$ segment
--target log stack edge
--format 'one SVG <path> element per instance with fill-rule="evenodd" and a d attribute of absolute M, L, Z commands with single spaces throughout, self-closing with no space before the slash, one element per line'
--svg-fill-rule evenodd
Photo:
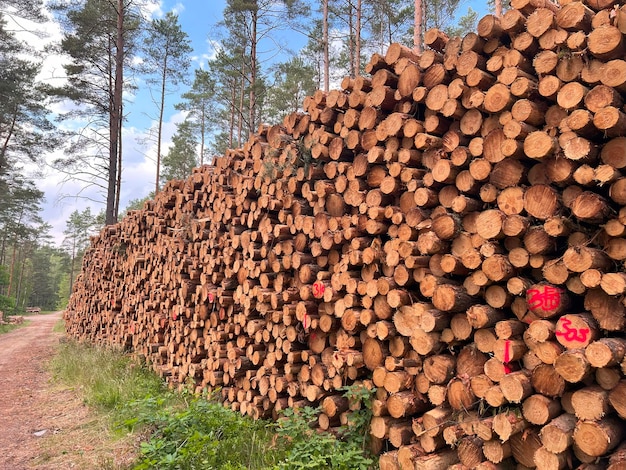
<path fill-rule="evenodd" d="M 197 169 L 186 181 L 172 181 L 153 199 L 92 239 L 65 316 L 68 334 L 83 341 L 124 347 L 144 357 L 172 385 L 192 384 L 197 389 L 218 390 L 226 406 L 254 417 L 274 417 L 284 408 L 320 404 L 319 428 L 330 430 L 349 421 L 350 405 L 338 389 L 357 382 L 376 388 L 370 432 L 380 453 L 380 469 L 626 468 L 626 273 L 626 106 L 626 6 L 606 0 L 554 3 L 541 0 L 514 0 L 502 19 L 489 15 L 480 20 L 476 33 L 453 39 L 434 29 L 424 35 L 428 48 L 420 57 L 404 46 L 392 44 L 384 56 L 375 54 L 366 67 L 368 75 L 344 79 L 339 89 L 305 98 L 302 112 L 289 114 L 281 125 L 263 126 L 242 146 Z"/>

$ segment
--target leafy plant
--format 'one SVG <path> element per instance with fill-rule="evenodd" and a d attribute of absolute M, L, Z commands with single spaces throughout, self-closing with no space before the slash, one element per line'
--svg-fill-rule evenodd
<path fill-rule="evenodd" d="M 264 422 L 251 420 L 226 408 L 220 404 L 202 397 L 194 397 L 184 406 L 164 407 L 164 401 L 152 397 L 129 403 L 126 414 L 134 417 L 126 420 L 122 424 L 130 428 L 141 426 L 151 431 L 151 436 L 148 441 L 141 444 L 141 457 L 134 470 L 157 469 L 266 469 L 271 468 L 283 457 L 278 449 L 270 446 L 272 431 Z"/>
<path fill-rule="evenodd" d="M 348 425 L 341 426 L 337 435 L 315 429 L 316 418 L 320 411 L 319 408 L 306 407 L 298 409 L 286 409 L 277 424 L 277 432 L 282 441 L 288 448 L 287 458 L 281 462 L 278 468 L 282 470 L 299 469 L 367 470 L 374 467 L 374 459 L 368 455 L 367 444 L 368 429 L 371 418 L 371 410 L 370 405 L 373 392 L 362 385 L 354 385 L 343 388 L 346 397 L 350 400 L 352 410 Z"/>

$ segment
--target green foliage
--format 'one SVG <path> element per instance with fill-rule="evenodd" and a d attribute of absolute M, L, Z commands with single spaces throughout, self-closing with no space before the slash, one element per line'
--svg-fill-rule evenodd
<path fill-rule="evenodd" d="M 200 470 L 211 469 L 234 470 L 280 470 L 303 469 L 369 470 L 375 466 L 374 459 L 368 455 L 366 438 L 371 416 L 369 406 L 373 392 L 360 384 L 344 388 L 352 410 L 348 425 L 341 428 L 337 436 L 313 429 L 319 410 L 308 407 L 295 410 L 288 409 L 277 423 L 253 420 L 227 408 L 210 397 L 192 396 L 189 392 L 177 393 L 164 388 L 162 382 L 155 374 L 116 350 L 88 346 L 72 342 L 63 343 L 50 366 L 56 378 L 83 390 L 86 403 L 108 414 L 119 431 L 149 436 L 140 446 L 140 455 L 133 469 L 138 470 Z"/>
<path fill-rule="evenodd" d="M 1 265 L 0 266 L 0 286 L 4 286 L 8 285 L 9 281 L 9 270 L 7 266 Z"/>
<path fill-rule="evenodd" d="M 183 110 L 187 112 L 186 120 L 190 125 L 195 136 L 200 138 L 200 149 L 199 153 L 201 165 L 209 161 L 208 148 L 208 139 L 216 125 L 217 119 L 216 85 L 214 80 L 208 71 L 197 68 L 194 72 L 194 79 L 190 90 L 181 95 L 182 102 L 174 107 L 179 110 Z"/>
<path fill-rule="evenodd" d="M 477 12 L 470 7 L 468 7 L 467 13 L 461 17 L 459 19 L 458 23 L 454 26 L 450 26 L 446 29 L 446 33 L 450 36 L 457 36 L 461 37 L 465 36 L 469 32 L 475 31 L 478 20 L 478 16 Z"/>
<path fill-rule="evenodd" d="M 274 83 L 268 90 L 266 100 L 266 106 L 265 110 L 268 121 L 272 123 L 281 122 L 285 115 L 298 110 L 301 107 L 305 97 L 313 94 L 317 86 L 315 79 L 316 72 L 313 66 L 308 63 L 301 57 L 293 57 L 287 61 L 274 66 Z"/>
<path fill-rule="evenodd" d="M 266 469 L 274 467 L 282 455 L 279 450 L 271 447 L 271 427 L 261 421 L 254 421 L 230 410 L 220 404 L 202 397 L 194 397 L 183 406 L 167 406 L 163 399 L 150 397 L 132 402 L 127 406 L 125 414 L 133 417 L 122 424 L 131 429 L 137 426 L 153 430 L 150 439 L 141 445 L 141 459 L 133 469 L 137 470 L 158 469 Z"/>
<path fill-rule="evenodd" d="M 23 324 L 19 325 L 15 324 L 4 324 L 0 325 L 0 334 L 2 334 L 10 332 L 23 326 L 25 325 Z"/>
<path fill-rule="evenodd" d="M 70 278 L 69 274 L 63 274 L 59 280 L 57 288 L 57 295 L 58 301 L 55 308 L 61 310 L 66 308 L 68 304 L 69 300 Z"/>
<path fill-rule="evenodd" d="M 5 295 L 0 295 L 0 311 L 2 311 L 6 313 L 13 312 L 15 308 L 15 300 L 13 297 L 9 297 Z"/>
<path fill-rule="evenodd" d="M 161 184 L 173 179 L 186 179 L 191 175 L 192 171 L 198 164 L 196 156 L 197 153 L 196 148 L 197 143 L 194 136 L 193 126 L 190 121 L 185 120 L 177 125 L 177 130 L 172 139 L 173 144 L 168 153 L 163 157 L 162 161 Z"/>
<path fill-rule="evenodd" d="M 371 410 L 370 405 L 373 392 L 360 384 L 343 388 L 344 394 L 350 401 L 352 411 L 348 425 L 340 428 L 337 436 L 327 432 L 320 431 L 314 428 L 320 408 L 307 407 L 296 409 L 286 409 L 277 424 L 277 433 L 282 442 L 288 449 L 287 458 L 278 465 L 279 470 L 303 469 L 322 470 L 326 469 L 341 470 L 367 470 L 373 468 L 375 463 L 373 458 L 368 453 L 368 431 L 371 418 Z"/>
<path fill-rule="evenodd" d="M 32 258 L 32 265 L 31 274 L 27 279 L 30 290 L 27 300 L 27 306 L 37 306 L 45 310 L 55 310 L 60 302 L 59 293 L 60 295 L 59 286 L 69 267 L 69 256 L 60 249 L 47 246 L 43 246 L 35 249 Z M 65 297 L 67 297 L 69 287 L 66 287 Z"/>
<path fill-rule="evenodd" d="M 363 21 L 365 28 L 370 33 L 365 42 L 380 53 L 384 53 L 389 44 L 393 42 L 401 42 L 412 46 L 412 38 L 408 34 L 413 25 L 414 15 L 414 2 L 409 0 L 374 0 L 365 9 L 365 21 Z"/>
<path fill-rule="evenodd" d="M 151 191 L 148 195 L 142 198 L 133 199 L 129 201 L 126 207 L 122 212 L 126 216 L 130 211 L 143 209 L 144 203 L 154 198 L 154 191 Z"/>
<path fill-rule="evenodd" d="M 15 314 L 15 299 L 11 297 L 9 297 L 5 295 L 0 294 L 0 311 L 1 311 L 6 315 Z"/>
<path fill-rule="evenodd" d="M 0 143 L 0 180 L 6 177 L 10 169 L 19 170 L 13 166 L 18 162 L 26 160 L 39 161 L 44 152 L 55 147 L 55 127 L 49 118 L 50 112 L 46 105 L 46 88 L 36 81 L 42 64 L 31 61 L 36 55 L 26 43 L 18 40 L 13 32 L 8 29 L 4 17 L 5 13 L 14 18 L 26 16 L 28 11 L 8 7 L 4 4 L 0 15 L 0 97 Z M 32 11 L 40 13 L 41 8 L 37 7 Z"/>

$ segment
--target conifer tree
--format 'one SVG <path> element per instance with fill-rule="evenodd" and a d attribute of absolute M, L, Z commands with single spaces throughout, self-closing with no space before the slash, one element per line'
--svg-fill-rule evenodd
<path fill-rule="evenodd" d="M 188 35 L 181 28 L 176 14 L 168 12 L 163 19 L 155 19 L 150 23 L 147 36 L 143 46 L 144 60 L 141 70 L 149 75 L 148 83 L 155 87 L 152 96 L 158 112 L 156 127 L 156 171 L 155 194 L 159 192 L 163 122 L 167 95 L 173 93 L 178 85 L 185 81 L 187 71 L 190 65 L 190 55 L 193 50 Z"/>

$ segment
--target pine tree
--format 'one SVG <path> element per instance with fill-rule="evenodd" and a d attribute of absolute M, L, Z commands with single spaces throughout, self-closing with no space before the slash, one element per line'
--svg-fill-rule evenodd
<path fill-rule="evenodd" d="M 88 123 L 85 129 L 77 132 L 74 140 L 67 150 L 68 157 L 55 161 L 56 167 L 74 179 L 79 178 L 83 183 L 97 185 L 103 190 L 106 207 L 106 225 L 117 222 L 121 177 L 121 138 L 123 114 L 123 91 L 125 71 L 129 66 L 131 53 L 139 28 L 141 17 L 133 0 L 86 0 L 76 3 L 65 3 L 54 5 L 54 9 L 65 32 L 59 50 L 70 58 L 70 63 L 63 66 L 69 81 L 67 85 L 53 90 L 60 100 L 70 100 L 78 105 L 61 118 L 83 119 Z"/>
<path fill-rule="evenodd" d="M 184 82 L 190 63 L 190 55 L 193 50 L 188 35 L 181 28 L 176 14 L 168 12 L 163 19 L 157 19 L 152 21 L 148 29 L 148 34 L 143 46 L 144 59 L 142 70 L 149 75 L 148 83 L 156 87 L 153 99 L 158 110 L 156 140 L 156 171 L 155 194 L 159 192 L 163 122 L 167 95 L 172 93 L 179 84 Z"/>
<path fill-rule="evenodd" d="M 188 113 L 186 119 L 192 127 L 194 132 L 200 139 L 200 165 L 204 165 L 208 147 L 208 139 L 211 132 L 216 126 L 217 122 L 216 116 L 217 112 L 216 93 L 216 83 L 209 72 L 201 69 L 196 69 L 194 73 L 194 80 L 190 89 L 185 93 L 181 97 L 183 101 L 175 106 L 177 110 L 182 110 Z"/>
<path fill-rule="evenodd" d="M 24 60 L 23 56 L 31 53 L 25 44 L 18 41 L 6 29 L 2 14 L 0 12 L 0 200 L 8 194 L 8 185 L 11 179 L 10 174 L 20 162 L 27 161 L 37 162 L 44 153 L 58 145 L 56 128 L 49 118 L 50 113 L 46 107 L 47 97 L 45 88 L 35 81 L 42 65 L 36 62 Z"/>
<path fill-rule="evenodd" d="M 69 291 L 71 294 L 77 262 L 88 243 L 91 232 L 95 225 L 95 220 L 89 207 L 81 212 L 77 210 L 73 211 L 66 223 L 66 230 L 63 232 L 65 236 L 63 246 L 70 256 L 69 287 Z"/>
<path fill-rule="evenodd" d="M 274 82 L 268 90 L 265 113 L 270 123 L 277 123 L 281 122 L 285 115 L 300 109 L 305 97 L 313 94 L 317 86 L 315 69 L 304 61 L 302 57 L 293 57 L 287 61 L 276 65 L 273 74 Z"/>
<path fill-rule="evenodd" d="M 172 138 L 172 146 L 169 151 L 163 158 L 163 164 L 162 183 L 172 179 L 186 179 L 197 165 L 196 151 L 197 143 L 195 139 L 193 125 L 188 121 L 184 121 L 177 125 L 177 131 Z"/>

